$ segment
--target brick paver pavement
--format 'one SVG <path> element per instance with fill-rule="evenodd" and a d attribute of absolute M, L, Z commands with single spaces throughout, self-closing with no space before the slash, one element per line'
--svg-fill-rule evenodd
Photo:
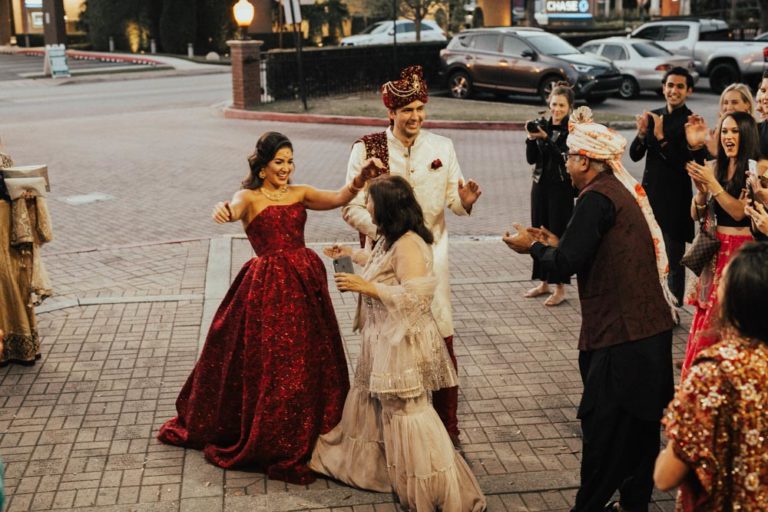
<path fill-rule="evenodd" d="M 4 123 L 3 141 L 18 163 L 46 162 L 50 167 L 54 190 L 49 198 L 57 237 L 44 253 L 57 293 L 39 312 L 44 358 L 32 368 L 10 366 L 0 371 L 0 454 L 7 465 L 8 510 L 190 511 L 291 510 L 395 511 L 391 495 L 361 492 L 323 479 L 307 487 L 265 480 L 261 473 L 221 470 L 204 462 L 199 452 L 161 445 L 153 439 L 159 425 L 174 414 L 174 399 L 195 361 L 207 317 L 222 289 L 212 285 L 211 263 L 225 263 L 222 286 L 252 254 L 237 225 L 215 226 L 208 217 L 212 203 L 230 196 L 247 169 L 244 160 L 259 134 L 268 129 L 283 130 L 296 142 L 297 180 L 328 188 L 341 186 L 350 142 L 368 129 L 224 120 L 216 109 L 196 107 L 145 111 L 126 107 L 127 112 L 70 115 Z M 571 504 L 578 480 L 580 445 L 575 408 L 581 390 L 574 349 L 580 320 L 574 287 L 568 288 L 569 301 L 554 310 L 520 296 L 530 285 L 529 259 L 513 256 L 497 237 L 511 222 L 528 220 L 529 168 L 524 162 L 521 132 L 440 131 L 454 138 L 464 174 L 480 181 L 485 193 L 470 219 L 450 217 L 453 291 L 461 385 L 460 418 L 466 455 L 488 497 L 490 511 L 563 511 Z M 311 212 L 306 236 L 312 246 L 356 239 L 337 212 Z M 350 331 L 355 299 L 331 289 L 351 365 L 359 354 L 359 338 Z M 112 198 L 75 206 L 65 200 L 97 191 Z M 690 314 L 676 332 L 675 352 L 681 353 Z M 672 510 L 670 495 L 660 494 L 653 510 Z M 211 260 L 208 253 L 224 247 L 231 257 Z"/>

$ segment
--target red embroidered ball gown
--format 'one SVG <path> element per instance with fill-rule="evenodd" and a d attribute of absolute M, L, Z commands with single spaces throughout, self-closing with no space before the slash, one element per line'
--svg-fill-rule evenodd
<path fill-rule="evenodd" d="M 159 431 L 158 439 L 166 443 L 203 450 L 207 460 L 223 468 L 252 468 L 262 470 L 271 478 L 302 484 L 313 482 L 316 478 L 306 466 L 318 436 L 329 431 L 339 422 L 349 386 L 347 367 L 340 334 L 328 290 L 325 268 L 318 255 L 305 246 L 303 231 L 307 216 L 302 202 L 288 205 L 270 205 L 246 227 L 246 233 L 258 257 L 247 262 L 237 276 L 215 315 L 199 360 L 181 391 L 176 403 L 178 416 L 166 422 Z"/>

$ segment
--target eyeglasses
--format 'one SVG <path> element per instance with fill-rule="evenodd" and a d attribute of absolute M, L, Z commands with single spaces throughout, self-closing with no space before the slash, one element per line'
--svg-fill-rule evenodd
<path fill-rule="evenodd" d="M 564 162 L 567 162 L 570 156 L 585 156 L 578 153 L 568 152 L 562 152 L 561 155 L 563 159 Z"/>

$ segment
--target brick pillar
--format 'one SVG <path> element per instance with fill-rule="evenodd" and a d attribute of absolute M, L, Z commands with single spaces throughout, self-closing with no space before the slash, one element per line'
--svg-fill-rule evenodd
<path fill-rule="evenodd" d="M 261 100 L 260 68 L 261 64 L 260 49 L 264 41 L 242 40 L 234 40 L 226 42 L 231 50 L 232 83 L 233 87 L 233 109 L 247 109 L 259 105 Z"/>

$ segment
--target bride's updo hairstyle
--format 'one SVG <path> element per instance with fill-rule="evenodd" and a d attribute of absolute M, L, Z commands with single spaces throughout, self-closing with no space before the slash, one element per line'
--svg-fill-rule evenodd
<path fill-rule="evenodd" d="M 403 177 L 395 175 L 384 175 L 369 181 L 369 196 L 373 203 L 373 219 L 380 233 L 384 238 L 384 247 L 387 251 L 403 235 L 409 231 L 414 231 L 428 244 L 432 244 L 434 240 L 432 233 L 425 225 L 422 209 L 415 197 L 412 187 Z"/>
<path fill-rule="evenodd" d="M 242 188 L 254 190 L 261 187 L 264 180 L 259 175 L 260 171 L 273 159 L 279 150 L 286 147 L 293 151 L 293 147 L 291 141 L 283 134 L 276 132 L 265 132 L 257 141 L 254 153 L 248 157 L 248 162 L 250 167 L 250 171 L 248 175 L 242 182 Z"/>

